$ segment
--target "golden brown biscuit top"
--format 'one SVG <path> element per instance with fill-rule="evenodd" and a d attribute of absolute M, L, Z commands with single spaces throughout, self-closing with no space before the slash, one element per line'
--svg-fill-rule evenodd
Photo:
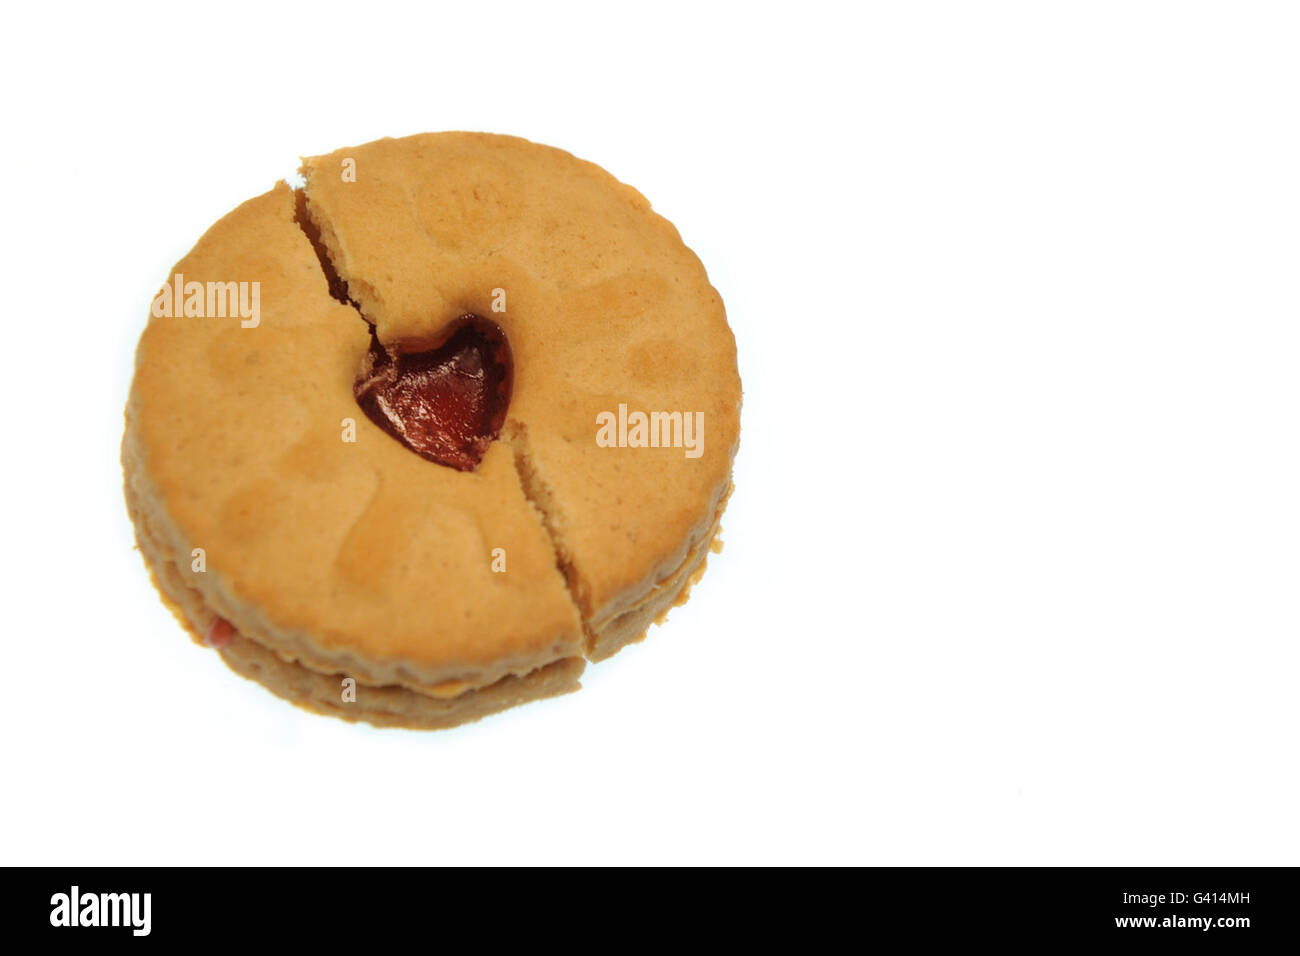
<path fill-rule="evenodd" d="M 581 651 L 582 617 L 590 630 L 643 601 L 710 531 L 737 445 L 740 394 L 734 343 L 723 309 L 699 262 L 638 193 L 567 153 L 508 137 L 455 133 L 380 141 L 306 161 L 308 211 L 350 296 L 394 354 L 426 347 L 466 312 L 492 319 L 506 333 L 514 359 L 514 384 L 504 428 L 473 471 L 459 471 L 422 459 L 366 418 L 352 392 L 372 342 L 357 309 L 331 298 L 325 272 L 295 216 L 294 194 L 283 183 L 219 220 L 173 271 L 190 283 L 258 283 L 261 319 L 252 328 L 231 317 L 154 316 L 142 337 L 128 415 L 127 458 L 135 463 L 147 520 L 177 556 L 203 548 L 207 570 L 181 569 L 213 610 L 286 660 L 414 686 L 454 680 L 474 687 Z M 666 436 L 687 415 L 704 423 L 696 454 L 683 447 L 612 447 L 597 441 L 598 422 L 659 411 Z M 498 547 L 506 551 L 507 573 L 492 568 Z M 355 181 L 341 174 L 350 159 Z"/>

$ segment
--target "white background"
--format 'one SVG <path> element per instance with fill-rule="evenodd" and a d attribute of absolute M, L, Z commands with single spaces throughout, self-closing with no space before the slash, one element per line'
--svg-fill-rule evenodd
<path fill-rule="evenodd" d="M 820 863 L 1297 864 L 1300 622 L 1300 19 L 1289 4 L 1122 3 L 684 5 L 386 4 L 340 4 L 218 4 L 207 10 L 28 4 L 8 11 L 3 161 L 7 347 L 4 469 L 1 857 L 4 863 Z M 300 712 L 232 673 L 184 636 L 150 588 L 121 500 L 118 447 L 135 343 L 158 285 L 207 225 L 314 154 L 378 137 L 441 129 L 505 131 L 565 148 L 632 183 L 681 229 L 723 295 L 738 340 L 746 406 L 725 546 L 691 600 L 643 643 L 588 671 L 583 691 L 445 733 L 377 731 Z"/>

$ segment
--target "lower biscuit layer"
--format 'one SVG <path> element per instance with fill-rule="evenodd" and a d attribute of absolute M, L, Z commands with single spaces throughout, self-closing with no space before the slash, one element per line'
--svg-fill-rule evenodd
<path fill-rule="evenodd" d="M 720 502 L 711 528 L 691 549 L 682 565 L 671 576 L 660 582 L 632 608 L 614 618 L 598 629 L 592 629 L 588 636 L 588 658 L 594 662 L 607 659 L 629 644 L 638 642 L 644 639 L 651 624 L 662 624 L 670 610 L 685 603 L 689 598 L 691 589 L 702 577 L 706 569 L 708 552 L 722 550 L 719 538 L 721 516 L 730 493 L 730 489 Z"/>
<path fill-rule="evenodd" d="M 577 691 L 585 663 L 581 658 L 565 658 L 520 677 L 508 677 L 485 687 L 448 699 L 435 698 L 398 686 L 374 687 L 356 685 L 354 701 L 343 701 L 342 675 L 323 675 L 284 660 L 254 642 L 237 635 L 219 651 L 224 661 L 239 675 L 258 682 L 278 696 L 311 711 L 351 721 L 363 721 L 375 726 L 417 729 L 443 729 L 469 722 L 526 702 Z"/>

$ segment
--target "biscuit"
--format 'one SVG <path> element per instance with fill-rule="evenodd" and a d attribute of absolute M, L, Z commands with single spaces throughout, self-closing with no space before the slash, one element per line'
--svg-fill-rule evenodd
<path fill-rule="evenodd" d="M 304 161 L 305 187 L 296 193 L 282 182 L 218 221 L 174 269 L 140 340 L 122 444 L 127 500 L 141 550 L 163 596 L 198 640 L 211 631 L 231 668 L 310 710 L 383 726 L 444 728 L 529 700 L 577 689 L 585 658 L 600 661 L 636 639 L 689 593 L 718 534 L 739 435 L 740 388 L 734 342 L 721 302 L 698 260 L 635 190 L 562 151 L 506 136 L 445 132 L 376 142 Z M 237 315 L 220 301 L 248 289 Z"/>

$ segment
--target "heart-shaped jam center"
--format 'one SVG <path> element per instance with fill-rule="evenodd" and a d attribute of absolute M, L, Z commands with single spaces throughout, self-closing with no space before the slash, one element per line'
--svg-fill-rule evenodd
<path fill-rule="evenodd" d="M 353 389 L 358 403 L 372 421 L 421 457 L 463 471 L 472 471 L 501 430 L 512 393 L 513 361 L 508 341 L 498 324 L 468 313 L 453 323 L 449 337 L 438 347 L 424 352 L 390 353 L 374 335 L 362 374 Z"/>

